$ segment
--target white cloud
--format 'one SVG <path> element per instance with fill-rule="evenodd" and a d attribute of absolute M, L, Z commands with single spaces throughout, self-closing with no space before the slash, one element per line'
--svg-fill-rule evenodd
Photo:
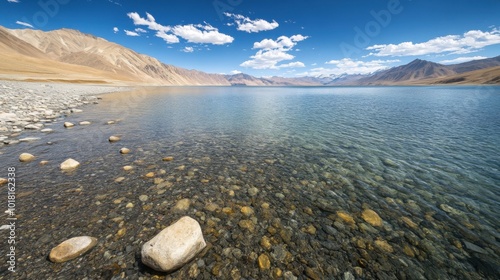
<path fill-rule="evenodd" d="M 294 68 L 305 67 L 305 64 L 301 62 L 292 62 L 287 64 L 282 64 L 278 67 L 281 68 Z"/>
<path fill-rule="evenodd" d="M 178 37 L 172 34 L 167 34 L 163 32 L 156 32 L 158 33 L 154 36 L 161 38 L 166 41 L 166 42 L 170 44 L 175 43 L 179 43 L 180 41 Z"/>
<path fill-rule="evenodd" d="M 229 73 L 232 75 L 241 74 L 242 72 L 237 70 L 233 70 Z"/>
<path fill-rule="evenodd" d="M 459 57 L 454 59 L 446 60 L 439 61 L 439 63 L 444 64 L 454 64 L 466 62 L 476 60 L 486 59 L 488 57 L 480 56 L 474 56 L 472 57 Z"/>
<path fill-rule="evenodd" d="M 201 27 L 195 27 L 192 23 L 188 25 L 177 25 L 172 28 L 172 32 L 176 35 L 186 40 L 191 43 L 208 43 L 217 45 L 221 45 L 233 42 L 234 38 L 228 35 L 220 33 L 217 29 L 210 26 L 206 26 L 202 27 L 203 30 L 197 29 Z"/>
<path fill-rule="evenodd" d="M 114 33 L 120 32 L 118 31 L 120 30 L 116 27 L 113 28 Z"/>
<path fill-rule="evenodd" d="M 182 49 L 183 52 L 190 53 L 194 51 L 194 48 L 192 47 L 184 47 L 186 48 Z"/>
<path fill-rule="evenodd" d="M 18 3 L 21 1 L 17 0 L 6 0 L 10 3 Z"/>
<path fill-rule="evenodd" d="M 135 12 L 131 12 L 126 15 L 133 20 L 134 25 L 143 25 L 148 27 L 148 29 L 160 32 L 169 32 L 171 29 L 171 27 L 162 25 L 157 23 L 155 19 L 151 14 L 147 13 L 146 14 L 146 18 L 142 18 L 139 14 Z"/>
<path fill-rule="evenodd" d="M 299 42 L 304 40 L 308 38 L 309 38 L 309 36 L 305 36 L 298 34 L 299 35 L 294 35 L 290 37 L 291 40 L 295 42 Z"/>
<path fill-rule="evenodd" d="M 16 24 L 31 28 L 35 28 L 30 24 L 25 22 L 20 21 L 16 21 Z"/>
<path fill-rule="evenodd" d="M 135 28 L 135 30 L 134 31 L 138 33 L 147 33 L 147 30 L 145 30 L 141 28 Z"/>
<path fill-rule="evenodd" d="M 495 28 L 490 31 L 485 32 L 478 30 L 472 30 L 467 32 L 462 35 L 449 35 L 435 38 L 423 43 L 404 42 L 399 44 L 387 44 L 368 46 L 367 50 L 374 51 L 369 55 L 380 56 L 399 56 L 422 55 L 443 53 L 462 54 L 474 52 L 489 45 L 500 44 L 500 30 Z"/>
<path fill-rule="evenodd" d="M 283 61 L 292 60 L 296 57 L 288 53 L 298 42 L 307 39 L 308 37 L 300 35 L 295 35 L 290 37 L 284 36 L 280 36 L 277 40 L 269 39 L 264 39 L 259 42 L 255 42 L 253 48 L 255 49 L 259 49 L 256 54 L 250 57 L 251 59 L 244 62 L 239 66 L 248 67 L 255 69 L 275 69 L 297 67 L 304 67 L 305 65 L 301 62 L 292 62 L 285 64 L 278 64 Z"/>
<path fill-rule="evenodd" d="M 308 38 L 307 36 L 297 35 L 295 35 L 290 37 L 284 36 L 280 36 L 276 41 L 271 39 L 263 39 L 263 40 L 259 42 L 255 42 L 253 48 L 256 49 L 276 49 L 285 50 L 287 51 L 291 49 L 299 42 L 304 40 Z"/>
<path fill-rule="evenodd" d="M 242 31 L 244 31 L 250 33 L 256 33 L 261 31 L 265 31 L 272 30 L 278 27 L 280 25 L 274 20 L 271 22 L 261 19 L 257 19 L 253 20 L 249 18 L 242 15 L 227 13 L 226 11 L 225 15 L 235 20 L 235 22 L 237 25 L 237 30 Z"/>
<path fill-rule="evenodd" d="M 135 37 L 136 36 L 140 36 L 137 32 L 126 30 L 123 31 L 125 32 L 127 36 L 131 36 Z"/>
<path fill-rule="evenodd" d="M 312 69 L 307 72 L 298 75 L 305 76 L 332 76 L 330 75 L 338 76 L 346 74 L 350 75 L 357 74 L 368 74 L 373 73 L 377 71 L 382 70 L 389 68 L 389 64 L 399 62 L 399 60 L 378 60 L 366 61 L 353 60 L 349 58 L 344 58 L 340 60 L 332 60 L 325 63 L 325 64 L 334 65 L 334 68 L 327 68 L 321 67 Z"/>
<path fill-rule="evenodd" d="M 206 43 L 218 45 L 221 45 L 233 42 L 234 38 L 228 35 L 219 32 L 218 29 L 207 23 L 194 25 L 194 24 L 170 26 L 167 26 L 157 23 L 155 18 L 150 14 L 146 12 L 146 18 L 142 18 L 137 12 L 132 12 L 127 14 L 128 17 L 132 19 L 135 25 L 139 25 L 146 26 L 147 28 L 156 32 L 155 36 L 163 39 L 168 43 L 180 43 L 179 36 L 191 43 Z"/>

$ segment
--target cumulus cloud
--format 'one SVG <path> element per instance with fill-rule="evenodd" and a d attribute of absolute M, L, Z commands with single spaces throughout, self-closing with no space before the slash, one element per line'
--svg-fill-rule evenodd
<path fill-rule="evenodd" d="M 490 31 L 473 30 L 466 32 L 462 35 L 449 35 L 435 38 L 425 42 L 420 43 L 406 42 L 395 44 L 386 44 L 369 46 L 367 50 L 372 51 L 369 55 L 378 56 L 418 56 L 430 54 L 446 53 L 459 54 L 471 53 L 489 45 L 500 44 L 500 30 L 495 28 Z"/>
<path fill-rule="evenodd" d="M 137 12 L 132 12 L 127 14 L 127 16 L 133 20 L 134 25 L 143 25 L 148 27 L 148 29 L 161 32 L 169 32 L 171 28 L 168 26 L 164 26 L 156 22 L 155 18 L 150 14 L 146 12 L 146 18 L 142 18 Z"/>
<path fill-rule="evenodd" d="M 175 43 L 179 43 L 180 41 L 178 37 L 172 34 L 168 34 L 163 32 L 157 32 L 155 36 L 161 38 L 166 42 L 170 44 Z"/>
<path fill-rule="evenodd" d="M 280 25 L 274 20 L 271 22 L 261 19 L 257 19 L 253 20 L 249 18 L 242 15 L 227 13 L 227 12 L 223 14 L 233 19 L 237 26 L 237 30 L 246 32 L 251 33 L 256 33 L 261 31 L 265 31 L 272 30 L 278 27 Z"/>
<path fill-rule="evenodd" d="M 277 40 L 267 39 L 263 39 L 263 40 L 259 42 L 255 42 L 253 48 L 256 49 L 274 49 L 287 50 L 287 51 L 294 47 L 297 43 L 304 40 L 308 38 L 307 36 L 297 35 L 295 35 L 290 37 L 284 36 L 280 36 Z"/>
<path fill-rule="evenodd" d="M 172 32 L 176 35 L 186 40 L 191 43 L 207 43 L 211 44 L 220 45 L 230 43 L 235 39 L 228 35 L 220 33 L 217 29 L 211 26 L 205 26 L 201 28 L 205 30 L 200 30 L 199 25 L 198 27 L 192 24 L 187 25 L 177 25 L 172 28 Z"/>
<path fill-rule="evenodd" d="M 192 47 L 184 47 L 186 48 L 182 49 L 183 52 L 190 53 L 194 51 L 194 48 Z"/>
<path fill-rule="evenodd" d="M 304 67 L 305 65 L 301 62 L 292 62 L 285 64 L 278 64 L 283 61 L 292 60 L 296 57 L 288 53 L 297 43 L 308 38 L 307 36 L 295 35 L 290 37 L 284 36 L 280 36 L 277 40 L 269 39 L 264 39 L 259 42 L 255 42 L 253 48 L 255 49 L 259 49 L 256 54 L 250 57 L 251 59 L 244 62 L 239 66 L 248 67 L 255 69 L 274 69 L 298 67 Z"/>
<path fill-rule="evenodd" d="M 145 30 L 141 28 L 135 28 L 134 31 L 138 33 L 147 33 L 147 30 Z"/>
<path fill-rule="evenodd" d="M 480 56 L 475 56 L 471 57 L 460 57 L 453 59 L 439 61 L 439 63 L 444 64 L 454 64 L 466 62 L 476 60 L 486 59 L 488 57 Z"/>
<path fill-rule="evenodd" d="M 305 64 L 301 62 L 290 62 L 292 63 L 284 64 L 280 65 L 279 68 L 294 68 L 305 67 Z"/>
<path fill-rule="evenodd" d="M 325 64 L 332 65 L 335 67 L 329 68 L 322 67 L 314 68 L 307 72 L 298 75 L 305 76 L 338 76 L 346 74 L 350 75 L 357 74 L 368 74 L 373 73 L 377 71 L 382 70 L 389 68 L 389 65 L 393 63 L 399 62 L 399 60 L 377 60 L 367 61 L 353 60 L 349 58 L 344 58 L 340 60 L 332 60 L 325 63 Z"/>
<path fill-rule="evenodd" d="M 134 36 L 132 37 L 140 36 L 137 32 L 126 30 L 123 31 L 125 32 L 127 36 Z"/>
<path fill-rule="evenodd" d="M 219 32 L 218 29 L 207 23 L 193 25 L 195 24 L 168 26 L 157 23 L 155 18 L 150 14 L 146 12 L 146 18 L 142 18 L 137 12 L 131 12 L 126 15 L 133 20 L 134 25 L 146 26 L 147 28 L 156 32 L 155 36 L 161 38 L 170 44 L 180 42 L 179 37 L 191 43 L 206 43 L 210 44 L 221 45 L 233 42 L 234 38 L 228 35 Z"/>
<path fill-rule="evenodd" d="M 10 3 L 18 3 L 21 1 L 17 0 L 6 0 Z"/>
<path fill-rule="evenodd" d="M 20 21 L 16 21 L 16 24 L 31 28 L 35 28 L 30 24 L 25 22 Z"/>
<path fill-rule="evenodd" d="M 118 31 L 120 30 L 116 27 L 113 28 L 114 33 L 120 32 Z"/>
<path fill-rule="evenodd" d="M 240 74 L 243 72 L 237 70 L 233 70 L 229 73 L 233 75 Z"/>

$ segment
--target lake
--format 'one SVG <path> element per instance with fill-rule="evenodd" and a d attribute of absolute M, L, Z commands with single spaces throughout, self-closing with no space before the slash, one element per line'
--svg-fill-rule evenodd
<path fill-rule="evenodd" d="M 76 275 L 92 277 L 150 277 L 156 274 L 140 264 L 140 246 L 163 228 L 184 215 L 189 215 L 199 222 L 209 246 L 201 256 L 171 275 L 175 279 L 220 277 L 258 279 L 281 276 L 326 279 L 344 277 L 392 279 L 495 279 L 499 275 L 500 259 L 500 86 L 464 86 L 453 87 L 168 87 L 102 95 L 101 102 L 52 125 L 54 132 L 35 142 L 2 147 L 2 171 L 9 165 L 17 167 L 18 195 L 22 242 L 19 246 L 19 270 L 36 271 L 36 275 Z M 72 264 L 54 265 L 45 260 L 50 249 L 65 238 L 88 234 L 99 238 L 98 246 Z M 41 167 L 38 163 L 20 164 L 16 158 L 25 150 L 50 163 Z M 63 173 L 57 168 L 66 158 L 74 158 L 82 164 L 75 172 Z M 91 125 L 64 129 L 63 121 L 91 121 Z M 188 198 L 188 210 L 176 208 L 177 201 Z M 258 263 L 263 254 L 270 259 L 270 269 Z M 110 135 L 121 136 L 120 142 L 108 143 Z M 124 146 L 132 152 L 123 156 L 118 152 Z M 22 135 L 39 137 L 41 133 L 28 132 Z M 123 171 L 125 164 L 133 167 L 132 171 Z M 173 161 L 162 161 L 167 156 L 173 157 Z"/>

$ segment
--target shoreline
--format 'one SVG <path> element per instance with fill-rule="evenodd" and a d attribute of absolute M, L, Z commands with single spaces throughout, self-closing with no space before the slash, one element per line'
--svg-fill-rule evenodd
<path fill-rule="evenodd" d="M 46 128 L 46 124 L 54 123 L 72 114 L 84 112 L 82 107 L 99 103 L 99 95 L 115 92 L 124 91 L 128 91 L 135 87 L 111 85 L 90 84 L 55 83 L 29 82 L 0 80 L 0 147 L 7 145 L 17 144 L 23 140 L 28 141 L 31 139 L 22 139 L 22 134 L 27 131 L 38 131 L 41 135 L 52 132 L 52 129 Z"/>

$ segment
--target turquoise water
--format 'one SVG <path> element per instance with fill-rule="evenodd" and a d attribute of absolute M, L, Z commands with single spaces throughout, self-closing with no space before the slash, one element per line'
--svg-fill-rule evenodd
<path fill-rule="evenodd" d="M 99 105 L 85 108 L 84 114 L 71 116 L 70 121 L 90 120 L 93 125 L 67 130 L 54 124 L 55 132 L 43 138 L 55 144 L 24 143 L 16 148 L 4 148 L 4 154 L 16 158 L 20 150 L 30 149 L 41 158 L 50 158 L 54 163 L 44 169 L 21 165 L 19 170 L 31 172 L 24 181 L 67 188 L 68 179 L 91 191 L 91 197 L 102 192 L 112 197 L 140 195 L 150 189 L 151 183 L 144 183 L 143 173 L 164 169 L 176 187 L 160 195 L 151 194 L 153 211 L 164 201 L 186 196 L 197 200 L 189 214 L 202 213 L 202 228 L 206 229 L 211 214 L 203 210 L 204 201 L 212 201 L 223 207 L 250 205 L 256 209 L 256 229 L 248 235 L 237 226 L 242 215 L 218 217 L 220 235 L 208 235 L 215 248 L 206 256 L 206 273 L 212 273 L 216 263 L 223 262 L 210 254 L 220 254 L 231 243 L 249 255 L 263 251 L 259 244 L 262 235 L 272 235 L 268 228 L 278 218 L 280 226 L 293 232 L 294 238 L 275 237 L 276 247 L 283 242 L 296 260 L 287 263 L 277 257 L 271 258 L 273 266 L 300 276 L 310 266 L 324 277 L 339 276 L 346 272 L 356 275 L 355 267 L 362 267 L 363 277 L 438 278 L 476 279 L 484 277 L 494 279 L 499 267 L 500 175 L 500 87 L 343 87 L 327 88 L 174 87 L 103 95 Z M 61 176 L 56 163 L 72 156 L 83 163 L 75 175 Z M 372 226 L 362 218 L 362 211 L 368 208 L 377 212 L 383 221 L 383 226 Z M 89 199 L 72 210 L 107 214 L 113 206 L 101 210 Z M 243 276 L 264 277 L 258 268 L 241 268 L 237 259 L 227 259 Z M 126 175 L 128 184 L 113 183 L 113 178 L 123 175 L 122 165 L 137 164 L 135 176 Z M 354 216 L 355 224 L 344 223 L 337 215 L 340 210 Z M 386 240 L 392 247 L 392 252 L 374 247 L 374 240 Z M 126 160 L 116 150 L 123 146 L 133 150 Z M 311 237 L 301 229 L 311 224 L 319 231 Z M 54 190 L 37 198 L 53 204 Z M 120 135 L 123 139 L 117 144 L 106 143 L 109 135 Z M 166 155 L 175 156 L 174 165 L 168 166 L 160 161 Z M 260 189 L 258 196 L 247 195 L 246 190 L 252 187 Z M 260 204 L 268 202 L 273 212 L 260 211 Z M 129 233 L 140 232 L 140 225 L 130 225 Z M 103 125 L 107 120 L 119 120 L 115 125 Z M 246 235 L 247 241 L 239 240 L 239 234 Z M 33 215 L 33 223 L 43 223 Z M 309 240 L 308 245 L 294 240 Z M 310 207 L 314 216 L 305 214 Z M 367 246 L 358 246 L 361 239 Z M 178 272 L 181 277 L 188 269 Z M 301 254 L 307 259 L 298 261 Z"/>

